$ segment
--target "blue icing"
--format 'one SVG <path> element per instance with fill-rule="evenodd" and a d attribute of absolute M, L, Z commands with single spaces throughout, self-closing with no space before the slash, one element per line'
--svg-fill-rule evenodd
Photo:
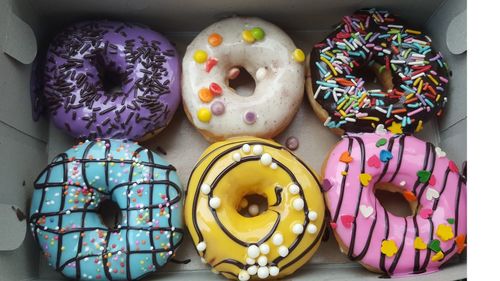
<path fill-rule="evenodd" d="M 66 277 L 97 280 L 110 280 L 137 279 L 153 271 L 167 263 L 182 240 L 182 191 L 180 181 L 174 168 L 158 155 L 134 143 L 116 140 L 104 140 L 93 142 L 86 142 L 72 148 L 55 158 L 36 180 L 30 212 L 30 225 L 35 237 L 51 266 L 61 271 Z M 120 209 L 122 218 L 115 229 L 108 229 L 102 222 L 96 210 L 100 202 L 109 198 L 117 203 Z"/>

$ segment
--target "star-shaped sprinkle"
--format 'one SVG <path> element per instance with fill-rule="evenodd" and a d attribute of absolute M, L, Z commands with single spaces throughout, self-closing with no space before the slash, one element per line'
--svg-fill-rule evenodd
<path fill-rule="evenodd" d="M 402 127 L 401 123 L 393 122 L 392 121 L 391 127 L 390 125 L 387 129 L 394 134 L 401 134 L 403 133 L 402 128 Z"/>
<path fill-rule="evenodd" d="M 398 248 L 396 244 L 393 240 L 383 240 L 381 246 L 381 252 L 387 256 L 388 257 L 392 257 L 398 250 Z"/>
<path fill-rule="evenodd" d="M 450 225 L 443 224 L 439 224 L 436 233 L 439 238 L 443 241 L 447 241 L 453 238 L 454 236 L 452 228 Z"/>

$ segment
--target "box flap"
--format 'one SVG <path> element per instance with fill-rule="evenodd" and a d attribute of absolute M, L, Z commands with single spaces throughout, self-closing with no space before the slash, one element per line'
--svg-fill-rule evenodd
<path fill-rule="evenodd" d="M 33 62 L 36 56 L 37 52 L 37 44 L 35 34 L 31 27 L 17 16 L 11 12 L 7 16 L 7 25 L 6 27 L 3 45 L 3 51 L 10 56 L 20 62 L 24 64 L 29 64 Z"/>
<path fill-rule="evenodd" d="M 467 11 L 465 10 L 459 14 L 454 18 L 451 21 L 448 27 L 447 32 L 446 40 L 447 46 L 451 53 L 456 55 L 464 53 L 467 49 Z"/>
<path fill-rule="evenodd" d="M 16 206 L 8 204 L 0 204 L 0 227 L 0 237 L 0 251 L 11 251 L 16 249 L 20 247 L 25 238 L 27 226 L 26 219 L 26 214 L 20 209 Z"/>

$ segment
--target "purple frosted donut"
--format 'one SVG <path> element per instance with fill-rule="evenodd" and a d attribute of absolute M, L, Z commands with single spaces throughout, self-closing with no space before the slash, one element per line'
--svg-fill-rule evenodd
<path fill-rule="evenodd" d="M 109 21 L 88 21 L 71 25 L 58 34 L 50 44 L 46 58 L 43 81 L 44 81 L 43 94 L 47 108 L 55 125 L 74 137 L 88 139 L 107 138 L 139 140 L 147 138 L 158 132 L 166 126 L 174 115 L 180 101 L 180 67 L 177 52 L 170 42 L 162 35 L 142 25 Z"/>

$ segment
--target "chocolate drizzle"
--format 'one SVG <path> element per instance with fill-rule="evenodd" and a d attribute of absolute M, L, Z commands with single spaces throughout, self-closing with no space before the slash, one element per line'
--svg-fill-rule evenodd
<path fill-rule="evenodd" d="M 37 211 L 30 215 L 29 221 L 37 243 L 43 252 L 55 252 L 57 261 L 53 265 L 57 271 L 63 272 L 68 265 L 72 264 L 75 268 L 74 276 L 67 272 L 63 273 L 68 277 L 79 279 L 82 277 L 81 261 L 91 257 L 101 257 L 103 272 L 108 280 L 113 280 L 113 275 L 108 266 L 108 254 L 114 255 L 120 252 L 124 255 L 126 261 L 123 267 L 126 271 L 126 279 L 135 280 L 138 276 L 133 276 L 130 270 L 131 266 L 135 266 L 130 263 L 130 256 L 136 254 L 150 254 L 154 267 L 149 272 L 159 267 L 170 260 L 175 250 L 183 240 L 183 229 L 172 225 L 171 216 L 171 207 L 165 208 L 169 215 L 168 225 L 155 226 L 144 223 L 137 225 L 130 225 L 129 211 L 147 210 L 152 221 L 153 216 L 153 210 L 160 208 L 153 196 L 161 188 L 165 188 L 166 204 L 173 205 L 182 201 L 182 189 L 175 183 L 169 180 L 170 172 L 175 170 L 174 166 L 156 163 L 152 152 L 141 147 L 132 152 L 131 157 L 138 157 L 134 160 L 130 159 L 119 160 L 107 157 L 114 142 L 105 140 L 86 143 L 81 158 L 68 158 L 68 154 L 64 153 L 58 155 L 40 174 L 34 184 L 35 193 L 40 193 L 38 202 L 34 200 L 37 205 Z M 65 185 L 68 189 L 85 187 L 86 192 L 90 195 L 82 208 L 71 207 L 71 214 L 80 213 L 79 225 L 65 226 L 63 222 L 69 208 L 66 198 L 66 192 L 61 192 L 60 198 L 61 202 L 58 211 L 50 212 L 43 211 L 44 203 L 48 198 L 47 192 L 52 189 L 61 190 Z M 119 206 L 126 222 L 111 229 L 104 226 L 85 226 L 87 213 L 97 213 L 97 208 L 102 198 L 114 198 L 114 196 L 126 196 L 126 206 Z M 136 165 L 140 165 L 148 169 L 151 177 L 146 183 L 142 182 L 142 186 L 149 186 L 149 203 L 142 207 L 131 204 L 129 195 L 132 188 L 137 182 L 132 179 Z M 82 252 L 84 237 L 97 231 L 106 232 L 102 251 Z M 88 180 L 89 173 L 86 169 L 89 164 L 102 164 L 104 169 L 106 188 L 101 191 Z M 149 237 L 151 248 L 131 250 L 129 230 L 149 232 Z M 116 163 L 120 163 L 125 167 L 129 167 L 129 173 L 127 182 L 114 182 L 115 186 L 111 187 L 108 170 Z M 74 256 L 62 258 L 62 248 L 66 235 L 78 234 L 76 249 Z M 57 249 L 47 249 L 43 247 L 40 238 L 44 233 L 49 233 L 57 236 Z M 162 247 L 154 244 L 153 232 L 170 233 L 170 247 Z M 75 164 L 81 167 L 81 174 L 84 185 L 70 181 L 68 176 L 70 172 L 69 166 Z M 124 245 L 119 250 L 108 246 L 112 234 L 122 235 Z M 99 142 L 106 148 L 99 148 L 106 157 L 96 160 L 89 152 Z M 39 219 L 57 219 L 57 229 L 45 226 Z M 51 180 L 51 175 L 54 169 L 62 168 L 61 182 Z M 160 264 L 157 258 L 157 253 L 165 253 L 166 260 Z M 147 152 L 147 161 L 138 161 L 139 155 L 143 152 Z M 120 187 L 127 187 L 124 195 L 113 193 Z M 154 175 L 164 173 L 166 180 L 157 180 Z M 176 244 L 173 240 L 172 233 L 178 233 L 180 237 Z M 175 190 L 175 197 L 170 198 L 170 187 Z"/>
<path fill-rule="evenodd" d="M 286 150 L 284 147 L 267 143 L 255 141 L 256 142 L 236 141 L 219 147 L 208 153 L 198 161 L 190 177 L 189 182 L 191 182 L 191 177 L 201 163 L 208 157 L 214 153 L 218 153 L 207 165 L 199 179 L 193 200 L 194 202 L 193 206 L 192 219 L 197 238 L 193 237 L 193 244 L 196 241 L 204 241 L 202 233 L 198 226 L 196 214 L 197 210 L 197 202 L 200 195 L 200 188 L 211 169 L 220 159 L 229 154 L 240 149 L 242 144 L 255 145 L 260 145 L 279 150 Z M 232 240 L 236 243 L 242 246 L 247 247 L 253 244 L 260 245 L 272 237 L 279 225 L 281 219 L 281 214 L 273 210 L 267 210 L 277 213 L 276 220 L 271 229 L 265 236 L 255 243 L 250 243 L 239 239 L 228 230 L 219 219 L 216 210 L 208 206 L 214 218 L 214 220 L 222 231 Z M 214 190 L 216 189 L 220 180 L 231 170 L 243 163 L 260 160 L 260 156 L 245 156 L 239 162 L 235 162 L 224 168 L 210 184 L 212 188 L 207 197 L 212 198 Z M 290 262 L 279 267 L 283 270 L 297 262 L 310 252 L 319 241 L 326 226 L 325 221 L 323 221 L 314 242 Z M 233 259 L 223 259 L 213 266 L 214 268 L 222 264 L 230 264 L 235 266 L 240 269 L 248 269 L 249 266 Z M 300 184 L 295 177 L 291 170 L 278 160 L 272 159 L 275 164 L 289 175 L 290 181 L 300 186 Z M 309 210 L 303 190 L 300 188 L 299 195 L 304 201 L 304 222 L 303 227 L 305 228 L 309 222 L 308 214 Z M 282 203 L 282 194 L 283 188 L 277 185 L 274 190 L 276 195 L 276 201 L 272 206 L 276 206 Z M 299 245 L 306 231 L 300 233 L 288 249 L 290 253 Z M 280 256 L 269 262 L 272 265 L 278 265 L 284 258 Z M 315 179 L 318 187 L 321 185 L 314 175 L 314 174 L 300 159 L 296 159 L 301 162 Z M 237 275 L 231 272 L 224 271 L 223 274 L 228 274 L 233 277 Z M 227 150 L 223 148 L 230 146 Z M 204 256 L 204 251 L 200 254 Z"/>
<path fill-rule="evenodd" d="M 404 250 L 406 244 L 406 239 L 413 239 L 419 236 L 420 231 L 417 221 L 418 214 L 416 212 L 413 216 L 404 218 L 404 228 L 402 236 L 403 238 L 395 255 L 390 266 L 386 267 L 386 255 L 381 252 L 378 267 L 384 273 L 383 277 L 389 277 L 394 274 Z M 354 218 L 351 226 L 352 230 L 349 239 L 347 256 L 352 260 L 362 260 L 370 248 L 372 236 L 379 217 L 376 211 L 368 233 L 363 234 L 367 239 L 361 251 L 357 256 L 354 252 L 355 244 L 358 235 L 356 234 L 357 224 L 357 219 L 359 211 L 360 201 L 364 188 L 361 184 L 358 188 L 358 193 Z M 406 135 L 394 135 L 389 140 L 387 146 L 387 151 L 392 151 L 396 140 L 398 140 L 398 157 L 391 159 L 385 163 L 378 177 L 374 183 L 385 182 L 384 177 L 388 172 L 390 163 L 393 163 L 390 176 L 389 184 L 395 179 L 400 170 L 402 164 L 405 147 Z M 356 140 L 360 153 L 361 173 L 365 173 L 365 146 L 362 138 L 355 135 L 346 135 L 348 143 L 347 150 L 349 154 L 353 153 L 353 144 Z M 430 143 L 426 143 L 424 161 L 422 169 L 433 174 L 437 158 L 434 145 Z M 454 233 L 456 234 L 458 230 L 459 218 L 459 206 L 461 198 L 460 194 L 465 185 L 465 176 L 457 175 L 458 180 L 456 191 Z M 428 248 L 425 253 L 424 263 L 420 266 L 420 254 L 422 250 L 415 249 L 413 272 L 416 274 L 425 272 L 431 257 L 431 250 Z M 347 174 L 342 175 L 342 180 L 339 189 L 338 202 L 333 215 L 332 222 L 337 223 L 338 218 L 343 204 L 347 204 L 342 200 L 344 199 Z M 452 188 L 448 182 L 451 171 L 448 166 L 443 174 L 443 180 L 439 195 L 430 207 L 435 211 L 439 205 L 443 194 L 446 188 Z M 418 177 L 412 187 L 413 194 L 417 194 L 418 209 L 423 196 L 430 182 L 421 183 Z M 383 209 L 384 225 L 385 225 L 384 240 L 388 240 L 390 236 L 391 224 L 387 210 Z M 434 225 L 432 217 L 428 218 L 430 229 L 430 242 L 434 237 Z M 450 255 L 457 246 L 454 242 L 450 248 L 443 252 L 445 256 Z M 414 232 L 408 231 L 409 218 L 413 222 Z M 346 162 L 344 171 L 349 172 L 349 163 Z M 380 204 L 377 200 L 374 204 Z"/>

